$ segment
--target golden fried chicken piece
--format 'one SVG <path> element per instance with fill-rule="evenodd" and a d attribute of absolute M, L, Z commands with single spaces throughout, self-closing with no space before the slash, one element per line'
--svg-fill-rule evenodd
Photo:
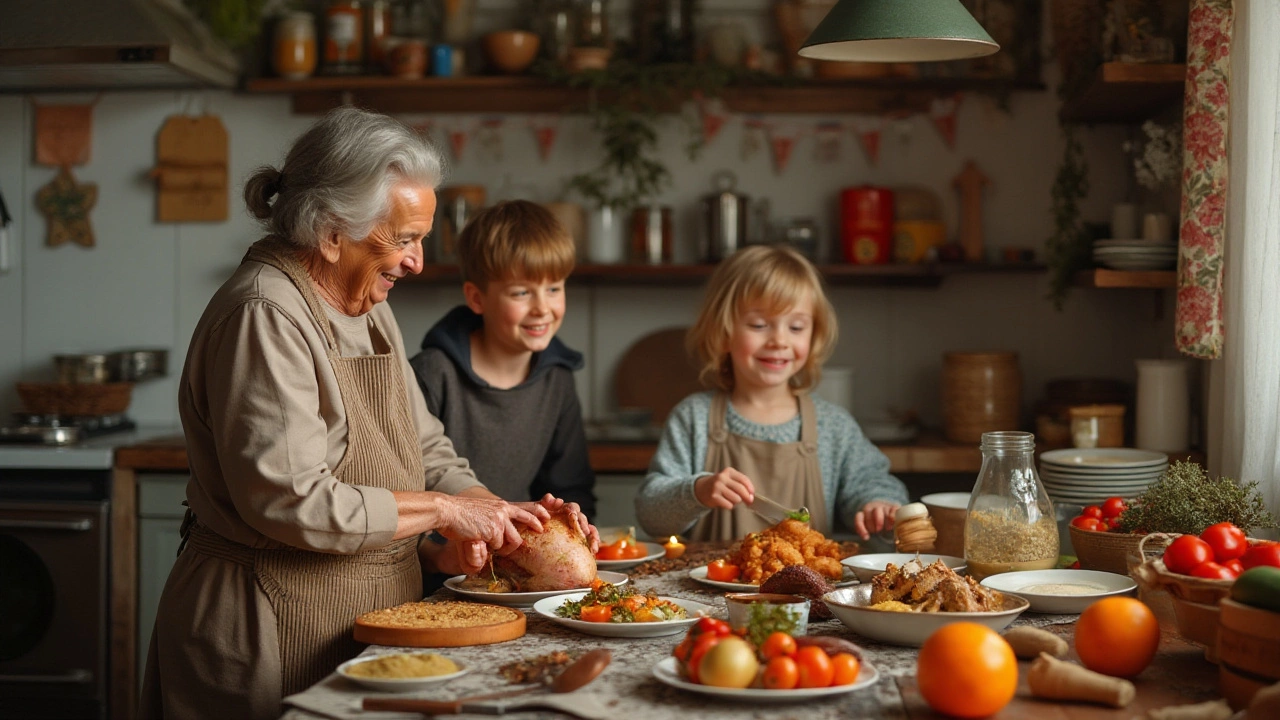
<path fill-rule="evenodd" d="M 840 561 L 846 554 L 839 543 L 833 542 L 807 524 L 789 519 L 763 531 L 747 535 L 730 554 L 729 559 L 731 563 L 739 566 L 742 570 L 741 581 L 758 585 L 783 568 L 794 565 L 803 565 L 830 579 L 837 580 L 842 577 L 843 571 Z"/>

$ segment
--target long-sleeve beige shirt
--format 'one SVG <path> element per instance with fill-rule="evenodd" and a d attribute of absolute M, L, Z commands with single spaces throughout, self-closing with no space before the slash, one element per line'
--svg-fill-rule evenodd
<path fill-rule="evenodd" d="M 342 483 L 332 474 L 348 447 L 346 415 L 321 329 L 298 290 L 280 269 L 254 262 L 243 263 L 211 299 L 193 335 L 179 389 L 179 411 L 184 430 L 192 478 L 187 487 L 187 502 L 203 524 L 229 539 L 255 548 L 285 545 L 332 553 L 353 553 L 389 544 L 397 528 L 397 507 L 390 490 Z M 401 334 L 390 307 L 381 302 L 363 317 L 351 318 L 332 310 L 326 318 L 344 356 L 393 352 L 400 360 L 425 467 L 422 489 L 454 494 L 479 484 L 465 459 L 458 458 L 439 421 L 430 415 L 405 356 Z"/>

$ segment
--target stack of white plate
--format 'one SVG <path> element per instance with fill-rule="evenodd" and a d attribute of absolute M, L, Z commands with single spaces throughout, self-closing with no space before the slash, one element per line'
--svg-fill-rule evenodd
<path fill-rule="evenodd" d="M 1095 449 L 1066 449 L 1047 451 L 1040 455 L 1040 476 L 1051 499 L 1056 502 L 1081 505 L 1094 504 L 1113 496 L 1131 498 L 1142 493 L 1148 486 L 1158 480 L 1168 465 L 1168 457 L 1164 453 L 1128 448 L 1099 448 Z"/>
<path fill-rule="evenodd" d="M 1176 268 L 1177 259 L 1177 246 L 1175 242 L 1135 239 L 1095 240 L 1093 247 L 1093 260 L 1098 264 L 1108 268 L 1122 270 L 1164 270 Z"/>

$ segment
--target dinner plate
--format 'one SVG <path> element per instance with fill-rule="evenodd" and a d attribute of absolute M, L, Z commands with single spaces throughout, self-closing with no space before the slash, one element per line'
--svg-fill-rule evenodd
<path fill-rule="evenodd" d="M 936 630 L 952 622 L 965 621 L 981 624 L 1000 632 L 1016 619 L 1018 615 L 1029 608 L 1029 601 L 1017 595 L 1004 593 L 1000 610 L 988 612 L 899 612 L 869 608 L 872 584 L 864 584 L 855 587 L 838 589 L 824 595 L 822 599 L 835 616 L 857 635 L 871 640 L 888 644 L 919 647 Z"/>
<path fill-rule="evenodd" d="M 1041 462 L 1071 468 L 1095 468 L 1118 469 L 1126 468 L 1133 469 L 1160 465 L 1168 462 L 1168 457 L 1165 453 L 1129 448 L 1095 448 L 1091 449 L 1073 448 L 1047 451 L 1041 454 Z"/>
<path fill-rule="evenodd" d="M 646 542 L 640 542 L 646 552 L 644 556 L 636 558 L 615 560 L 596 560 L 597 568 L 601 570 L 618 571 L 634 567 L 642 563 L 660 558 L 665 555 L 665 549 L 661 544 Z"/>
<path fill-rule="evenodd" d="M 397 692 L 405 692 L 425 689 L 434 684 L 456 678 L 468 672 L 470 668 L 463 663 L 456 660 L 454 662 L 460 669 L 456 672 L 437 676 L 406 678 L 377 678 L 352 675 L 347 672 L 353 666 L 374 660 L 383 655 L 358 656 L 341 664 L 336 668 L 339 675 L 350 681 L 374 690 Z M 413 655 L 440 654 L 435 652 L 412 652 L 410 653 L 384 653 L 388 654 L 406 654 Z"/>
<path fill-rule="evenodd" d="M 574 592 L 557 595 L 540 600 L 532 606 L 535 612 L 561 625 L 586 634 L 608 637 L 633 638 L 646 638 L 677 634 L 684 631 L 702 617 L 711 615 L 716 608 L 699 602 L 667 596 L 658 596 L 663 600 L 670 601 L 684 608 L 688 616 L 684 619 L 656 622 L 616 622 L 597 623 L 562 617 L 556 614 L 556 610 L 566 602 L 580 600 L 587 592 Z"/>
<path fill-rule="evenodd" d="M 707 576 L 707 566 L 703 565 L 689 570 L 689 577 L 700 583 L 721 589 L 737 592 L 753 592 L 759 590 L 759 585 L 755 584 L 711 580 Z M 842 587 L 857 584 L 858 580 L 851 568 L 844 568 L 844 574 L 841 581 L 832 584 L 836 587 Z"/>
<path fill-rule="evenodd" d="M 1117 595 L 1133 595 L 1137 586 L 1136 582 L 1128 576 L 1101 571 L 1066 569 L 1025 571 L 1003 573 L 987 577 L 980 584 L 1000 591 L 1013 594 L 1028 600 L 1032 612 L 1064 614 L 1078 614 L 1091 604 L 1101 598 Z M 1064 594 L 1049 587 L 1054 585 L 1089 587 L 1089 591 L 1075 594 Z"/>
<path fill-rule="evenodd" d="M 798 688 L 786 690 L 747 688 L 740 689 L 709 686 L 690 682 L 680 676 L 676 659 L 672 657 L 666 657 L 653 667 L 653 675 L 659 681 L 672 687 L 706 695 L 752 703 L 766 702 L 771 703 L 797 702 L 817 698 L 849 693 L 875 684 L 879 678 L 878 670 L 864 658 L 857 678 L 854 683 L 839 686 L 816 688 Z"/>
<path fill-rule="evenodd" d="M 586 591 L 590 588 L 576 588 L 572 589 L 531 592 L 498 593 L 463 589 L 460 584 L 468 578 L 464 574 L 445 580 L 444 586 L 469 599 L 508 607 L 527 608 L 531 607 L 539 600 L 572 591 Z M 617 586 L 625 585 L 630 580 L 625 573 L 598 570 L 597 575 L 599 579 Z"/>

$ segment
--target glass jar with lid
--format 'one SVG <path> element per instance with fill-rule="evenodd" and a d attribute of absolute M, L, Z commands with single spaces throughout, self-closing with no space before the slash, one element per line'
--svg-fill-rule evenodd
<path fill-rule="evenodd" d="M 1034 434 L 1025 432 L 1000 431 L 984 433 L 981 438 L 982 465 L 969 502 L 964 532 L 964 552 L 969 576 L 977 580 L 1002 572 L 1051 569 L 1056 565 L 1059 555 L 1059 533 L 1054 508 L 1036 472 L 1034 457 L 1035 449 Z"/>
<path fill-rule="evenodd" d="M 317 66 L 317 47 L 314 17 L 308 12 L 290 12 L 279 18 L 275 27 L 272 59 L 273 68 L 278 76 L 290 80 L 305 79 L 313 74 Z"/>

